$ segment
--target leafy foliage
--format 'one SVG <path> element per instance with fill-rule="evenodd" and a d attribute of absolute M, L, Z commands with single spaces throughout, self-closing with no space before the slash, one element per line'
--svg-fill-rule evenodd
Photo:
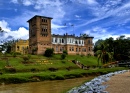
<path fill-rule="evenodd" d="M 67 50 L 64 50 L 63 53 L 67 55 L 68 55 L 68 54 Z"/>
<path fill-rule="evenodd" d="M 54 49 L 52 48 L 48 48 L 47 50 L 46 48 L 46 52 L 45 50 L 44 56 L 48 57 L 52 57 L 53 55 Z"/>
<path fill-rule="evenodd" d="M 61 59 L 65 59 L 66 58 L 66 54 L 64 52 L 61 56 Z"/>
<path fill-rule="evenodd" d="M 29 57 L 25 56 L 23 58 L 24 62 L 27 62 L 29 59 Z"/>
<path fill-rule="evenodd" d="M 98 58 L 98 63 L 100 58 L 101 60 L 101 62 L 105 63 L 110 61 L 117 60 L 125 60 L 129 59 L 130 51 L 130 39 L 125 37 L 126 36 L 121 36 L 115 40 L 111 37 L 105 40 L 98 40 L 95 44 L 94 48 L 95 56 L 98 56 L 99 60 Z"/>

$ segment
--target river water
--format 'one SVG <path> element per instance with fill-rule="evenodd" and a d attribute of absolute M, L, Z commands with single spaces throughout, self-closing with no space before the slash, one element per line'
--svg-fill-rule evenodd
<path fill-rule="evenodd" d="M 30 83 L 14 84 L 4 85 L 0 85 L 0 93 L 65 93 L 65 91 L 67 91 L 69 89 L 73 88 L 73 87 L 81 85 L 83 83 L 88 80 L 92 79 L 92 77 L 85 77 L 81 78 L 70 79 L 62 80 L 58 80 L 50 81 L 34 82 Z"/>

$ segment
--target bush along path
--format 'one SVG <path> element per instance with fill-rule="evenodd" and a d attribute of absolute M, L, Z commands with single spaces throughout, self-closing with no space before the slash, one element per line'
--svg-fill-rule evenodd
<path fill-rule="evenodd" d="M 93 79 L 89 82 L 84 83 L 84 84 L 79 87 L 76 87 L 68 91 L 67 93 L 109 93 L 107 91 L 103 91 L 106 89 L 107 85 L 102 85 L 103 82 L 108 82 L 106 81 L 110 80 L 110 77 L 115 76 L 113 75 L 124 73 L 129 71 L 127 70 L 121 70 L 123 71 L 118 71 L 109 73 L 104 75 L 99 76 Z"/>

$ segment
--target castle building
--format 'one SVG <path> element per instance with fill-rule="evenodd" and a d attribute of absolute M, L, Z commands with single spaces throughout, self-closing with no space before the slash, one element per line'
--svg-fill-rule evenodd
<path fill-rule="evenodd" d="M 27 40 L 23 40 L 21 39 L 16 42 L 12 44 L 11 49 L 12 52 L 16 52 L 22 54 L 28 54 L 29 41 Z"/>
<path fill-rule="evenodd" d="M 93 42 L 92 44 L 93 37 L 88 36 L 84 34 L 85 35 L 78 36 L 80 37 L 73 35 L 68 35 L 67 33 L 63 35 L 59 35 L 51 34 L 51 22 L 52 18 L 50 17 L 48 17 L 36 15 L 36 16 L 33 17 L 27 21 L 29 24 L 29 53 L 32 54 L 44 54 L 45 50 L 48 48 L 52 48 L 54 49 L 54 53 L 58 54 L 63 52 L 63 50 L 67 50 L 68 54 L 77 55 L 75 54 L 86 55 L 90 54 L 93 55 Z"/>

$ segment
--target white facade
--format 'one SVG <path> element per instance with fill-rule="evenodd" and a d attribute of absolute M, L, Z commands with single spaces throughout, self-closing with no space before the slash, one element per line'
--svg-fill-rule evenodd
<path fill-rule="evenodd" d="M 52 37 L 52 44 L 59 44 L 63 45 L 61 44 L 65 45 L 68 44 L 73 45 L 84 46 L 84 39 L 81 39 L 69 37 L 65 38 L 59 37 Z"/>

